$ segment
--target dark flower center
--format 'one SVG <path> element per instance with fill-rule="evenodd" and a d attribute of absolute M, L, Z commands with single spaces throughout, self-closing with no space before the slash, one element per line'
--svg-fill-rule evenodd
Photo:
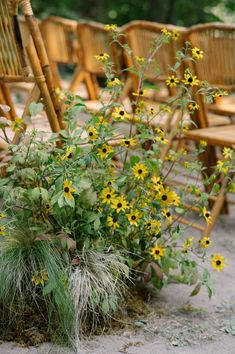
<path fill-rule="evenodd" d="M 208 213 L 206 213 L 205 216 L 207 218 L 209 218 L 210 214 Z"/>
<path fill-rule="evenodd" d="M 65 187 L 64 190 L 65 193 L 68 193 L 69 191 L 69 187 Z"/>
<path fill-rule="evenodd" d="M 142 169 L 139 169 L 138 172 L 138 174 L 142 174 L 143 173 Z"/>
<path fill-rule="evenodd" d="M 129 140 L 125 140 L 125 144 L 128 145 L 130 145 L 130 141 Z"/>
<path fill-rule="evenodd" d="M 170 211 L 169 213 L 168 211 L 166 214 L 167 217 L 170 217 L 171 215 Z"/>
<path fill-rule="evenodd" d="M 106 153 L 107 151 L 106 147 L 105 149 L 104 147 L 102 150 L 103 153 Z"/>
<path fill-rule="evenodd" d="M 170 81 L 172 83 L 176 82 L 174 81 L 176 80 L 172 78 Z"/>
<path fill-rule="evenodd" d="M 111 197 L 110 193 L 109 195 L 108 193 L 106 196 L 107 199 L 110 199 Z"/>
<path fill-rule="evenodd" d="M 206 240 L 206 243 L 207 245 L 211 243 L 210 242 L 209 240 Z"/>
<path fill-rule="evenodd" d="M 117 205 L 118 208 L 121 208 L 122 207 L 122 203 L 120 201 Z"/>
<path fill-rule="evenodd" d="M 125 113 L 123 110 L 119 112 L 119 113 L 122 117 Z"/>
<path fill-rule="evenodd" d="M 93 136 L 93 132 L 89 132 L 89 136 Z"/>
<path fill-rule="evenodd" d="M 149 221 L 147 224 L 148 227 L 151 227 L 151 223 Z"/>
<path fill-rule="evenodd" d="M 132 215 L 131 218 L 132 220 L 136 220 L 136 216 L 134 215 Z"/>
<path fill-rule="evenodd" d="M 198 51 L 196 51 L 197 54 L 201 54 L 200 53 L 199 49 Z"/>
<path fill-rule="evenodd" d="M 143 90 L 140 90 L 139 93 L 141 95 L 143 95 Z"/>
<path fill-rule="evenodd" d="M 102 53 L 100 54 L 98 55 L 100 56 L 104 56 L 104 54 Z"/>
<path fill-rule="evenodd" d="M 69 159 L 72 157 L 72 153 L 68 153 L 70 154 L 66 157 Z"/>
<path fill-rule="evenodd" d="M 159 250 L 155 250 L 155 254 L 158 255 L 159 255 L 160 251 Z"/>
<path fill-rule="evenodd" d="M 219 260 L 217 260 L 216 263 L 217 266 L 221 265 L 221 261 Z"/>
<path fill-rule="evenodd" d="M 114 80 L 115 82 L 115 78 L 111 78 L 112 83 Z"/>
<path fill-rule="evenodd" d="M 163 201 L 166 201 L 167 199 L 167 195 L 162 195 L 162 197 L 161 197 Z"/>
<path fill-rule="evenodd" d="M 193 78 L 191 77 L 189 77 L 188 80 L 188 82 L 192 83 L 193 82 Z"/>
<path fill-rule="evenodd" d="M 46 204 L 46 209 L 50 209 L 50 205 L 48 204 Z"/>

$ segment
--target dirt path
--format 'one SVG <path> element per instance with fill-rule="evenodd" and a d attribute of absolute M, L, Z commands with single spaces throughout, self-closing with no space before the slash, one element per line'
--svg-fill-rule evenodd
<path fill-rule="evenodd" d="M 235 354 L 235 274 L 234 270 L 235 258 L 235 205 L 228 216 L 221 216 L 212 235 L 214 245 L 211 252 L 220 251 L 227 259 L 228 266 L 222 273 L 212 272 L 215 283 L 215 294 L 209 302 L 205 289 L 203 289 L 197 297 L 188 298 L 192 289 L 182 285 L 172 284 L 160 292 L 151 300 L 150 307 L 151 311 L 148 315 L 136 316 L 132 324 L 114 335 L 105 335 L 97 337 L 86 343 L 79 354 L 117 354 L 121 353 L 138 354 L 213 354 L 217 352 L 221 354 Z M 0 354 L 72 354 L 72 351 L 49 344 L 45 344 L 37 348 L 22 348 L 10 343 L 1 343 L 0 348 Z"/>

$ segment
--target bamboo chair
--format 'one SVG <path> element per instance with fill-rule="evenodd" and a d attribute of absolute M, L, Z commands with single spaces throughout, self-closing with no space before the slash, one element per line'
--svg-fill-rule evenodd
<path fill-rule="evenodd" d="M 54 87 L 51 73 L 45 49 L 39 29 L 37 21 L 33 15 L 30 1 L 26 0 L 2 0 L 0 6 L 0 84 L 3 89 L 10 83 L 20 82 L 29 83 L 34 83 L 34 86 L 25 106 L 22 118 L 28 115 L 28 110 L 29 104 L 33 101 L 37 101 L 42 98 L 52 132 L 59 132 L 63 124 L 61 111 L 54 92 Z M 27 43 L 23 43 L 17 18 L 19 6 L 26 20 L 30 35 Z M 12 142 L 17 144 L 22 133 L 26 128 L 26 124 L 22 124 L 22 127 L 16 132 Z M 10 106 L 13 113 L 14 111 L 14 105 L 8 103 Z M 25 54 L 25 49 L 27 52 L 27 58 Z M 14 112 L 14 118 L 16 117 Z"/>
<path fill-rule="evenodd" d="M 195 63 L 194 67 L 195 73 L 199 79 L 208 79 L 212 85 L 225 89 L 235 91 L 235 25 L 212 23 L 210 24 L 194 26 L 188 30 L 188 37 L 194 46 L 198 47 L 206 52 L 204 61 Z M 212 173 L 211 168 L 216 165 L 217 157 L 215 147 L 231 147 L 235 148 L 235 124 L 226 125 L 217 127 L 210 127 L 208 123 L 208 110 L 202 99 L 199 96 L 199 103 L 201 107 L 198 117 L 199 129 L 190 130 L 186 135 L 187 139 L 198 143 L 203 140 L 207 142 L 208 146 L 204 156 L 203 161 L 207 169 L 206 171 L 209 176 Z M 203 230 L 204 236 L 209 236 L 216 220 L 223 207 L 226 211 L 226 197 L 225 193 L 227 180 L 226 179 L 221 182 L 221 189 L 217 198 L 214 197 L 211 212 L 212 220 L 212 224 L 210 224 Z"/>
<path fill-rule="evenodd" d="M 170 31 L 176 30 L 181 35 L 177 41 L 172 40 L 169 44 L 160 48 L 153 59 L 153 63 L 149 65 L 145 74 L 145 78 L 148 82 L 156 84 L 163 83 L 165 84 L 165 81 L 169 75 L 169 67 L 174 65 L 175 61 L 176 51 L 180 49 L 183 45 L 186 28 L 177 26 L 163 24 L 147 21 L 142 21 L 138 20 L 136 21 L 132 21 L 122 27 L 120 30 L 125 36 L 125 40 L 133 52 L 132 56 L 125 56 L 128 67 L 133 67 L 135 64 L 133 56 L 137 56 L 146 58 L 149 54 L 149 52 L 154 40 L 158 39 L 162 34 L 162 29 L 165 28 Z M 131 90 L 136 91 L 138 86 L 138 78 L 134 73 L 129 73 L 126 88 L 127 92 Z M 173 89 L 168 89 L 165 85 L 165 89 L 167 92 L 166 98 L 175 93 Z M 159 99 L 160 101 L 165 100 L 164 97 L 155 96 L 155 99 Z M 160 70 L 158 74 L 156 71 L 156 64 Z"/>
<path fill-rule="evenodd" d="M 80 55 L 79 44 L 76 33 L 77 23 L 76 21 L 53 16 L 48 18 L 41 22 L 40 27 L 42 33 L 50 64 L 53 76 L 54 82 L 57 87 L 61 89 L 62 87 L 60 74 L 58 68 L 58 64 L 72 65 L 76 64 L 74 75 L 72 79 L 72 83 L 76 81 L 76 77 L 79 70 Z M 77 86 L 73 84 L 73 90 L 76 90 Z"/>
<path fill-rule="evenodd" d="M 120 50 L 118 50 L 115 44 L 111 44 L 112 38 L 110 33 L 104 29 L 104 25 L 96 22 L 90 21 L 83 22 L 79 22 L 77 26 L 77 32 L 78 40 L 80 44 L 80 55 L 78 56 L 79 66 L 70 87 L 71 91 L 75 90 L 81 82 L 84 82 L 86 85 L 90 100 L 98 100 L 99 87 L 97 77 L 104 77 L 104 73 L 101 65 L 95 58 L 95 56 L 100 54 L 105 53 L 109 54 L 110 58 L 115 64 L 116 69 L 120 72 L 120 61 L 121 55 Z"/>

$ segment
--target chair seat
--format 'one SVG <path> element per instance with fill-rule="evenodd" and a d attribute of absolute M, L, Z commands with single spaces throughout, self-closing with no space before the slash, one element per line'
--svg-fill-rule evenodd
<path fill-rule="evenodd" d="M 217 127 L 212 127 L 201 129 L 194 129 L 189 131 L 186 135 L 186 137 L 192 140 L 197 141 L 204 140 L 208 142 L 208 144 L 212 145 L 227 146 L 231 146 L 235 147 L 235 124 L 233 125 L 229 125 Z"/>
<path fill-rule="evenodd" d="M 228 97 L 224 97 L 220 98 L 216 104 L 211 104 L 208 106 L 208 110 L 211 112 L 222 115 L 229 116 L 235 116 L 235 96 L 233 95 L 232 95 Z"/>

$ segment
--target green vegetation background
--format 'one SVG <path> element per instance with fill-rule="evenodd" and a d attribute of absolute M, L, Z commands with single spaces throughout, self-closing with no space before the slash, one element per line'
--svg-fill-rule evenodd
<path fill-rule="evenodd" d="M 32 4 L 35 12 L 38 17 L 44 18 L 50 15 L 55 15 L 75 19 L 86 19 L 93 20 L 104 23 L 114 23 L 122 25 L 132 20 L 140 19 L 186 26 L 190 26 L 198 23 L 202 23 L 214 21 L 220 21 L 231 22 L 235 21 L 235 1 L 233 0 L 154 0 L 52 0 L 46 1 L 36 0 L 32 0 Z"/>

